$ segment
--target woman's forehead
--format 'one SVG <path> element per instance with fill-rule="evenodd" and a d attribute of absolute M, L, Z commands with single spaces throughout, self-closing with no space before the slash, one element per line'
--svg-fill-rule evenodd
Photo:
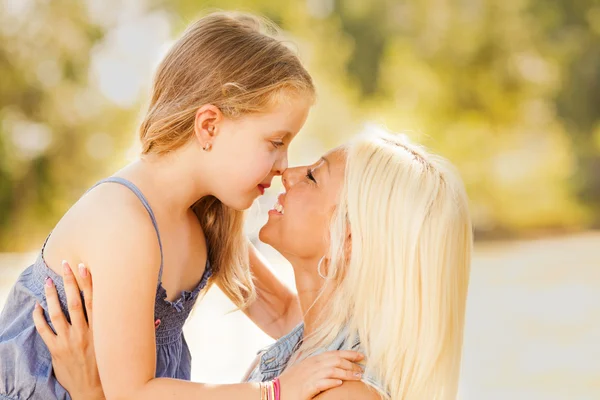
<path fill-rule="evenodd" d="M 345 164 L 347 154 L 345 146 L 339 146 L 324 154 L 323 157 L 332 165 L 341 165 Z"/>
<path fill-rule="evenodd" d="M 341 146 L 331 150 L 323 155 L 322 159 L 327 163 L 326 169 L 328 172 L 328 183 L 331 184 L 334 182 L 339 182 L 340 184 L 343 179 L 345 171 L 347 154 L 345 147 Z"/>

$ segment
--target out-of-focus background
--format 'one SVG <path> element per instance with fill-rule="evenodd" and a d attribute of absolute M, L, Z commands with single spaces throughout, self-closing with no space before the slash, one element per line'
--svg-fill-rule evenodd
<path fill-rule="evenodd" d="M 600 231 L 600 174 L 600 3 L 596 0 L 291 0 L 231 0 L 209 1 L 187 0 L 0 0 L 0 307 L 17 275 L 31 262 L 53 225 L 92 183 L 118 169 L 137 155 L 136 125 L 147 98 L 152 72 L 167 48 L 188 23 L 212 8 L 252 11 L 269 17 L 286 31 L 315 80 L 319 97 L 307 124 L 290 149 L 290 164 L 313 162 L 321 153 L 363 129 L 366 123 L 384 125 L 395 131 L 402 131 L 452 160 L 459 167 L 469 192 L 477 239 L 470 293 L 461 386 L 461 399 L 600 399 Z M 194 380 L 210 382 L 234 382 L 239 379 L 259 348 L 271 342 L 240 313 L 227 314 L 233 307 L 215 288 L 199 305 L 186 329 L 194 358 Z M 253 214 L 247 230 L 253 238 L 278 190 L 272 188 Z M 285 260 L 260 243 L 279 274 L 293 286 L 293 276 Z"/>

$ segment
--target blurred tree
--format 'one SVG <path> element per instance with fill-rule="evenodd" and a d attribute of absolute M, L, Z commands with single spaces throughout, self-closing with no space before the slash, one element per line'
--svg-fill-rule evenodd
<path fill-rule="evenodd" d="M 600 209 L 600 135 L 600 2 L 596 0 L 581 0 L 573 2 L 563 1 L 537 2 L 532 12 L 547 16 L 542 25 L 546 37 L 554 52 L 563 62 L 562 76 L 563 84 L 555 99 L 558 117 L 565 124 L 574 144 L 580 171 L 576 177 L 576 187 L 581 199 L 588 205 L 596 210 Z M 600 213 L 596 213 L 594 223 L 600 228 Z"/>
<path fill-rule="evenodd" d="M 600 5 L 596 0 L 478 0 L 462 1 L 440 0 L 295 0 L 284 2 L 265 0 L 131 0 L 126 2 L 91 0 L 75 3 L 65 0 L 13 0 L 0 16 L 0 236 L 0 251 L 36 247 L 58 218 L 88 185 L 120 164 L 135 135 L 135 116 L 141 106 L 139 87 L 148 87 L 147 58 L 135 59 L 135 51 L 155 52 L 164 29 L 169 37 L 179 33 L 192 20 L 211 9 L 240 9 L 266 15 L 287 31 L 315 79 L 319 98 L 304 130 L 292 147 L 292 162 L 309 162 L 320 152 L 343 141 L 360 129 L 363 120 L 383 123 L 393 130 L 410 130 L 412 136 L 450 158 L 459 167 L 471 195 L 475 223 L 480 232 L 516 234 L 537 230 L 587 227 L 600 220 Z M 131 15 L 147 15 L 142 33 Z M 120 88 L 123 81 L 132 87 Z"/>
<path fill-rule="evenodd" d="M 11 2 L 0 15 L 0 167 L 0 251 L 21 249 L 39 245 L 60 216 L 77 197 L 81 195 L 84 187 L 107 170 L 106 150 L 101 148 L 122 142 L 123 126 L 130 126 L 130 112 L 124 112 L 108 102 L 92 87 L 88 85 L 90 52 L 103 36 L 103 30 L 89 22 L 84 4 L 67 0 L 31 1 Z"/>

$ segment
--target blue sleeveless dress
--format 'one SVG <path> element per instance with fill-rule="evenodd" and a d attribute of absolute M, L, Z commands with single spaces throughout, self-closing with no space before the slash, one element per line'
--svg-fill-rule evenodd
<path fill-rule="evenodd" d="M 35 262 L 22 273 L 12 288 L 0 317 L 0 400 L 26 400 L 70 399 L 69 395 L 56 379 L 53 373 L 50 353 L 35 328 L 32 316 L 36 301 L 42 306 L 49 321 L 44 291 L 45 280 L 48 276 L 53 280 L 58 291 L 62 309 L 68 316 L 65 292 L 62 278 L 46 266 L 43 256 L 45 243 Z M 97 183 L 94 187 L 109 182 L 120 184 L 128 188 L 137 196 L 148 212 L 157 234 L 161 257 L 160 271 L 157 282 L 154 317 L 156 329 L 156 377 L 166 377 L 187 380 L 191 378 L 191 355 L 183 334 L 182 328 L 200 292 L 207 284 L 213 270 L 207 260 L 206 269 L 200 281 L 193 291 L 183 291 L 178 299 L 173 302 L 168 301 L 166 291 L 162 285 L 163 257 L 162 243 L 155 216 L 147 200 L 138 188 L 131 182 L 119 177 L 111 177 Z"/>

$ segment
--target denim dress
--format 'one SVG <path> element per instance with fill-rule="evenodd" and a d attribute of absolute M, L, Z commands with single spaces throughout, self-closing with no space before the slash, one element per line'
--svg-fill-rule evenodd
<path fill-rule="evenodd" d="M 44 288 L 45 281 L 48 276 L 54 281 L 63 311 L 68 316 L 63 278 L 48 268 L 43 259 L 43 246 L 36 261 L 21 274 L 11 290 L 4 308 L 0 316 L 0 400 L 26 400 L 70 399 L 69 395 L 56 379 L 52 370 L 51 355 L 35 328 L 32 316 L 36 301 L 42 306 L 47 320 L 49 321 Z M 189 380 L 191 376 L 191 356 L 182 331 L 183 326 L 200 292 L 206 286 L 213 270 L 208 262 L 203 276 L 193 291 L 183 291 L 180 297 L 174 302 L 167 301 L 167 292 L 162 285 L 163 258 L 162 245 L 155 216 L 148 202 L 139 189 L 131 182 L 119 177 L 112 177 L 99 182 L 95 186 L 108 182 L 124 185 L 135 193 L 147 210 L 156 231 L 161 254 L 161 262 L 156 292 L 154 318 L 156 329 L 156 369 L 155 376 Z"/>
<path fill-rule="evenodd" d="M 289 333 L 279 339 L 273 344 L 263 349 L 258 352 L 258 362 L 251 370 L 246 378 L 246 382 L 263 382 L 272 380 L 282 374 L 290 362 L 293 355 L 301 345 L 304 335 L 304 324 L 302 323 L 297 326 Z M 353 335 L 349 335 L 347 329 L 343 329 L 327 347 L 319 349 L 313 355 L 320 354 L 327 351 L 340 350 L 351 350 L 360 352 L 364 354 L 368 357 L 361 345 L 359 339 Z M 361 381 L 379 393 L 385 398 L 389 398 L 389 394 L 384 385 L 368 370 L 364 372 Z"/>

